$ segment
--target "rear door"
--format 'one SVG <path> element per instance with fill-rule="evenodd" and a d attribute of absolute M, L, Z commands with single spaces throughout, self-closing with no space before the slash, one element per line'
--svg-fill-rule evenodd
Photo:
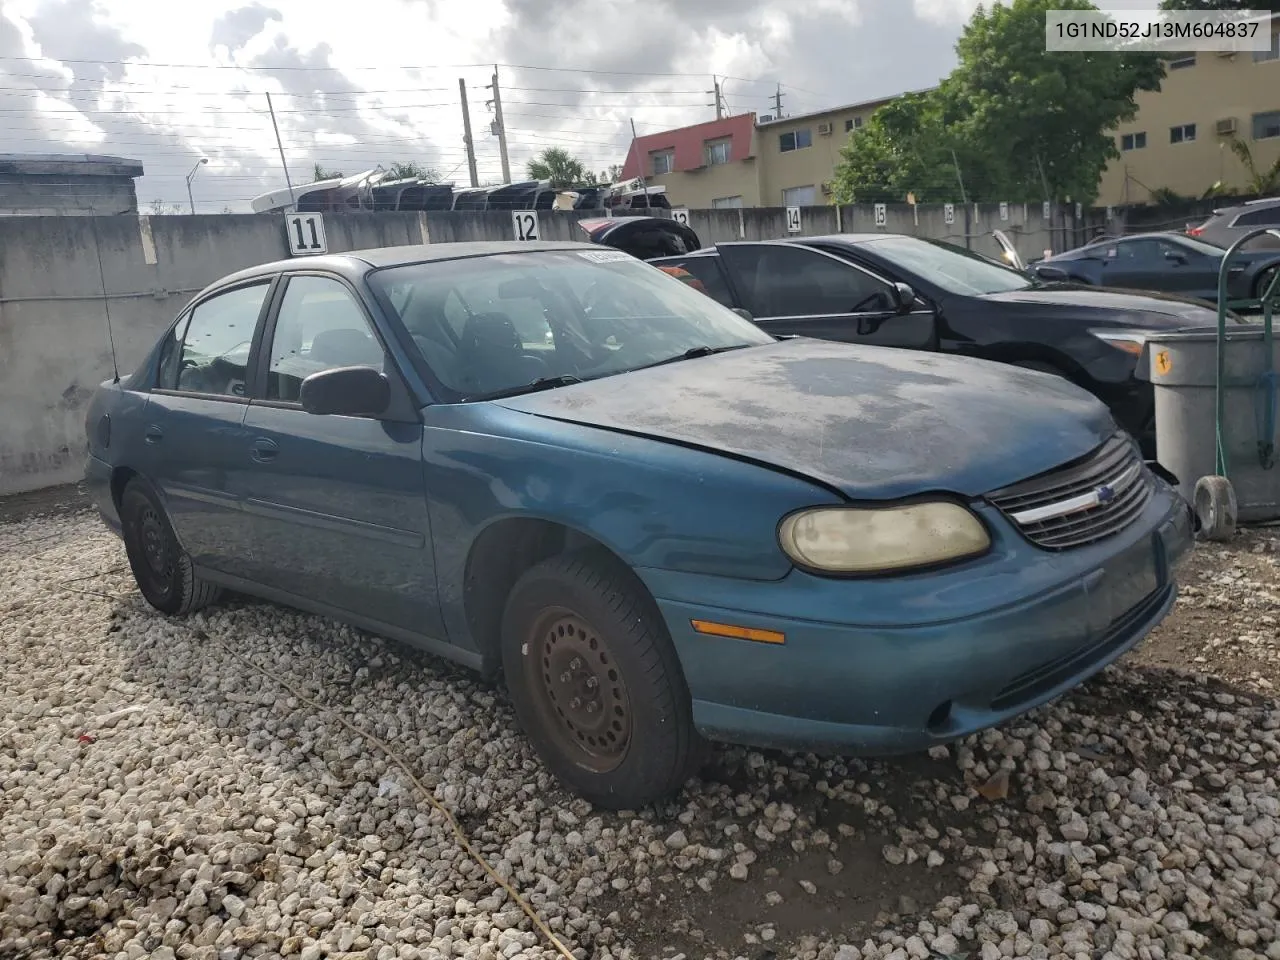
<path fill-rule="evenodd" d="M 833 254 L 797 244 L 773 242 L 738 242 L 717 244 L 718 255 L 743 305 L 761 327 L 774 336 L 793 335 L 855 343 L 931 350 L 936 346 L 935 315 L 932 307 L 918 300 L 909 313 L 898 312 L 893 284 L 868 269 L 849 262 Z"/>
<path fill-rule="evenodd" d="M 392 359 L 388 357 L 365 303 L 343 280 L 330 275 L 298 274 L 286 277 L 278 309 L 266 327 L 253 400 L 248 407 L 236 457 L 245 469 L 244 510 L 253 520 L 254 547 L 240 574 L 267 586 L 379 622 L 437 638 L 444 636 L 438 605 L 421 455 L 422 427 Z M 404 401 L 382 417 L 320 416 L 303 411 L 299 398 L 302 381 L 313 373 L 344 366 L 370 366 L 384 371 L 393 382 L 392 395 Z"/>
<path fill-rule="evenodd" d="M 248 383 L 251 378 L 250 358 L 270 301 L 274 277 L 267 277 L 215 293 L 189 308 L 176 324 L 162 351 L 159 377 L 144 411 L 141 471 L 158 489 L 178 538 L 195 563 L 216 570 L 234 570 L 245 547 L 247 533 L 236 490 L 236 472 L 244 467 L 240 456 L 244 443 L 243 421 L 248 407 Z"/>

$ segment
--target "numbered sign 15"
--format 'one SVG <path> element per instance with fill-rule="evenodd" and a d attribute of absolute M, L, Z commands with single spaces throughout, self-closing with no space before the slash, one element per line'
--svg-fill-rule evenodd
<path fill-rule="evenodd" d="M 671 216 L 672 220 L 682 225 L 688 226 L 689 220 L 689 212 L 687 208 L 676 208 L 671 210 Z"/>
<path fill-rule="evenodd" d="M 539 222 L 537 213 L 533 211 L 512 211 L 513 232 L 515 239 L 519 241 L 535 241 L 539 239 Z"/>
<path fill-rule="evenodd" d="M 887 222 L 887 209 L 885 203 L 876 203 L 874 206 L 874 221 L 876 226 L 885 226 Z"/>
<path fill-rule="evenodd" d="M 285 215 L 286 233 L 291 255 L 295 256 L 310 255 L 319 255 L 327 253 L 327 245 L 322 214 L 316 213 Z"/>
<path fill-rule="evenodd" d="M 801 232 L 801 208 L 798 206 L 788 206 L 786 209 L 786 224 L 788 233 L 797 233 Z"/>
<path fill-rule="evenodd" d="M 953 225 L 955 222 L 955 207 L 953 203 L 945 203 L 943 206 L 944 223 L 948 225 Z"/>

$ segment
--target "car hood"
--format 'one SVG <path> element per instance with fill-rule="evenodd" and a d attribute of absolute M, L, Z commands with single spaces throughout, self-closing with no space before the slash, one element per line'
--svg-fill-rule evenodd
<path fill-rule="evenodd" d="M 796 339 L 694 359 L 492 402 L 527 414 L 689 446 L 757 463 L 816 481 L 855 499 L 892 499 L 936 490 L 974 497 L 1051 469 L 1087 453 L 1115 432 L 1113 419 L 1098 399 L 1058 377 L 1001 364 L 905 350 Z"/>
<path fill-rule="evenodd" d="M 988 294 L 980 298 L 984 303 L 1032 306 L 1046 310 L 1075 313 L 1094 313 L 1140 326 L 1168 327 L 1210 325 L 1216 324 L 1216 309 L 1199 301 L 1151 292 L 1138 293 L 1112 288 L 1063 283 L 1017 291 Z"/>

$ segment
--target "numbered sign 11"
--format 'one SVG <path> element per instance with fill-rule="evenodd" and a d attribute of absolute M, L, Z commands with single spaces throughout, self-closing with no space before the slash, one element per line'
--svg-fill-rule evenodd
<path fill-rule="evenodd" d="M 953 225 L 955 222 L 955 207 L 953 203 L 945 203 L 943 206 L 944 223 L 948 225 Z"/>
<path fill-rule="evenodd" d="M 327 253 L 327 245 L 322 214 L 316 213 L 295 214 L 285 215 L 286 234 L 291 256 L 319 255 Z"/>
<path fill-rule="evenodd" d="M 876 226 L 881 227 L 887 225 L 887 208 L 885 203 L 876 203 L 874 206 L 874 221 Z"/>
<path fill-rule="evenodd" d="M 689 220 L 689 212 L 687 208 L 674 208 L 671 212 L 671 217 L 673 221 L 682 225 L 688 226 Z"/>
<path fill-rule="evenodd" d="M 537 241 L 539 237 L 539 220 L 536 211 L 521 210 L 512 212 L 513 234 L 516 241 Z"/>
<path fill-rule="evenodd" d="M 786 228 L 788 233 L 800 233 L 802 228 L 801 225 L 801 208 L 798 206 L 788 206 L 786 209 Z"/>

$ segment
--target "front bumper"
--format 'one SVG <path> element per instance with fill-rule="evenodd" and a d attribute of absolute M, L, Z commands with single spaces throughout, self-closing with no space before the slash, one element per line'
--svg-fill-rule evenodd
<path fill-rule="evenodd" d="M 674 575 L 642 570 L 672 634 L 692 695 L 695 726 L 709 739 L 763 747 L 870 755 L 910 752 L 961 737 L 1012 718 L 1071 689 L 1138 644 L 1171 610 L 1177 593 L 1172 570 L 1193 545 L 1192 518 L 1188 505 L 1162 484 L 1140 519 L 1122 532 L 1096 545 L 1054 554 L 1034 547 L 1010 531 L 1000 557 L 970 569 L 966 588 L 965 567 L 913 577 L 858 581 L 829 581 L 796 571 L 777 583 L 741 585 L 740 603 L 728 604 L 724 587 L 678 582 Z M 709 636 L 693 631 L 691 620 L 709 620 L 784 633 L 785 643 L 769 644 Z M 691 599 L 695 591 L 716 594 L 711 604 Z"/>

